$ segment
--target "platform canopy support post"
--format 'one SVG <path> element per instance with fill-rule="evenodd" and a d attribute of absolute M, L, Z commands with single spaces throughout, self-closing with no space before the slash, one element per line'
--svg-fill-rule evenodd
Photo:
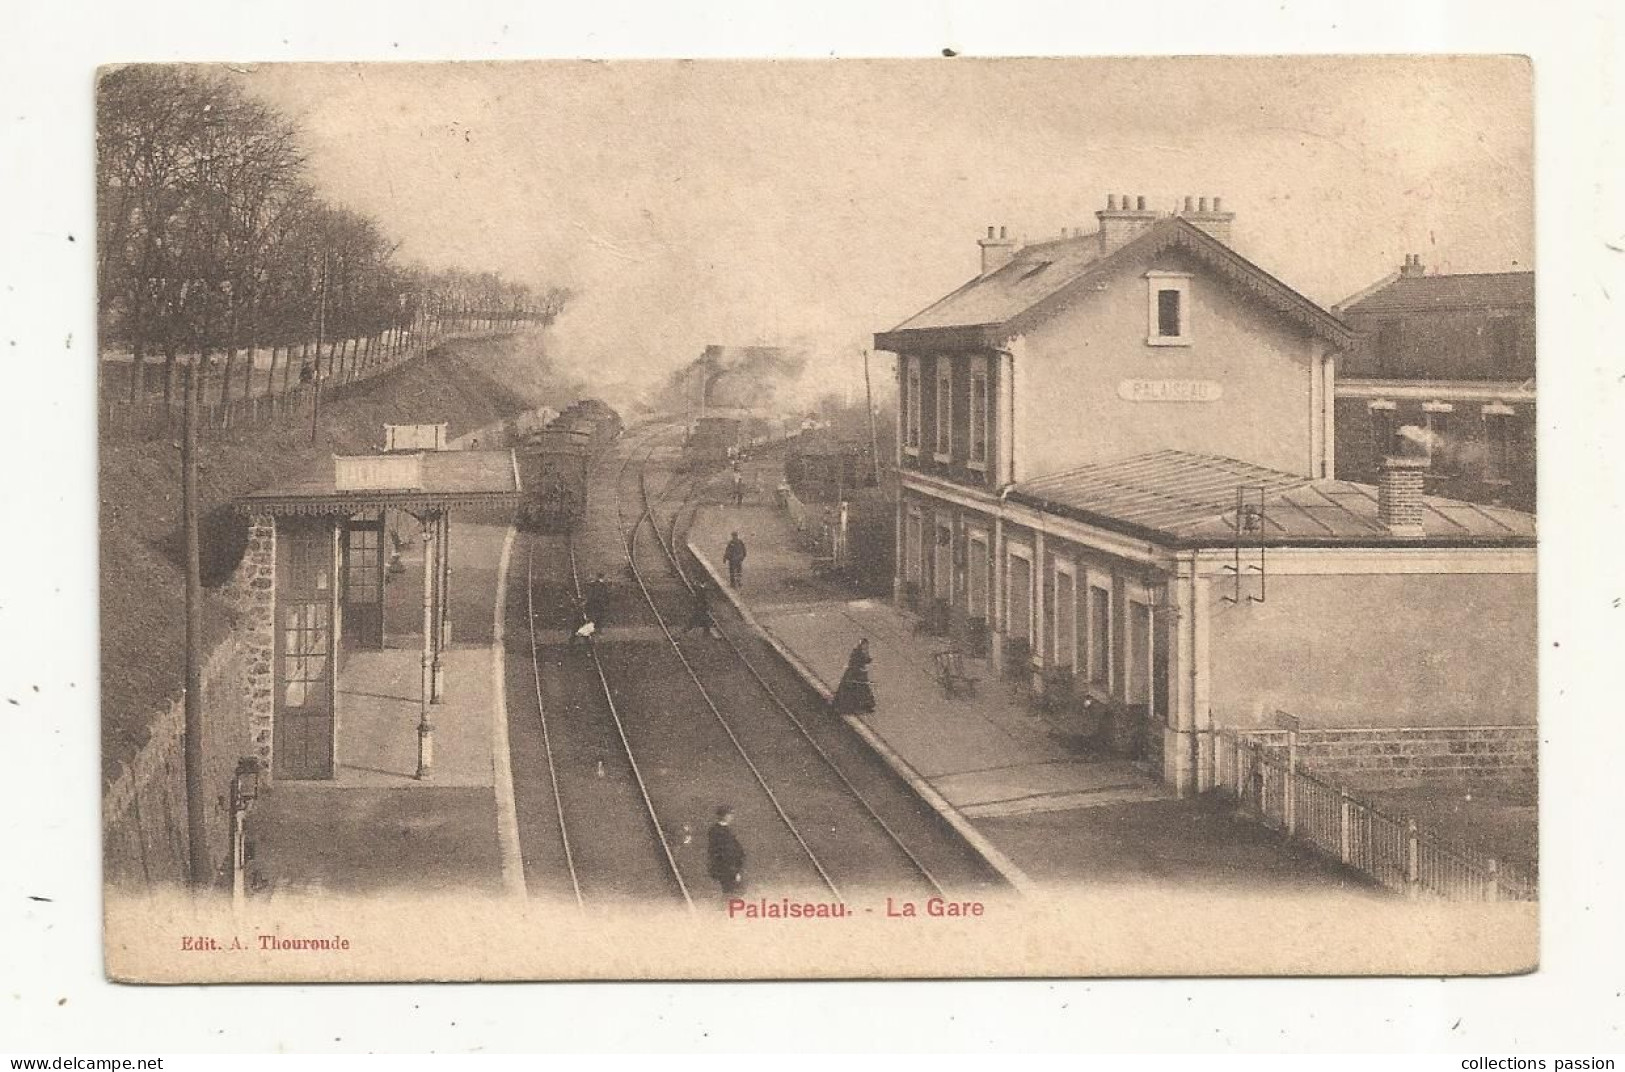
<path fill-rule="evenodd" d="M 439 514 L 427 513 L 419 517 L 422 527 L 423 549 L 422 642 L 420 690 L 420 721 L 418 727 L 418 760 L 416 778 L 422 780 L 431 777 L 433 762 L 433 728 L 430 712 L 432 698 L 435 657 L 434 650 L 434 596 L 437 548 L 436 531 Z"/>
<path fill-rule="evenodd" d="M 449 554 L 449 539 L 450 533 L 449 512 L 443 512 L 439 515 L 436 538 L 436 626 L 433 648 L 432 689 L 431 702 L 442 703 L 445 686 L 445 671 L 443 653 L 450 643 L 449 598 L 450 575 Z"/>

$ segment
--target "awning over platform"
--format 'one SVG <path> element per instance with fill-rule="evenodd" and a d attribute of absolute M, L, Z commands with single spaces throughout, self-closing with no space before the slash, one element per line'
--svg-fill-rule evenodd
<path fill-rule="evenodd" d="M 236 501 L 235 509 L 242 514 L 297 515 L 345 514 L 384 508 L 423 513 L 457 510 L 506 511 L 520 504 L 521 486 L 516 460 L 511 450 L 479 451 L 431 451 L 414 454 L 335 456 L 326 471 L 311 478 L 249 493 Z"/>

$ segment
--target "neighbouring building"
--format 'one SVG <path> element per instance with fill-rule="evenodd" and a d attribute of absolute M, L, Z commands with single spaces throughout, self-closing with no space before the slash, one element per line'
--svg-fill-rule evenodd
<path fill-rule="evenodd" d="M 1427 274 L 1419 256 L 1412 254 L 1399 271 L 1342 303 L 1337 310 L 1356 333 L 1356 342 L 1341 360 L 1335 395 L 1338 475 L 1352 480 L 1373 481 L 1397 434 L 1407 427 L 1431 460 L 1425 483 L 1430 492 L 1478 502 L 1535 509 L 1536 390 L 1534 273 L 1528 272 L 1484 274 Z"/>
<path fill-rule="evenodd" d="M 1279 709 L 1321 726 L 1441 726 L 1532 723 L 1535 712 L 1534 523 L 1528 514 L 1425 494 L 1427 458 L 1397 450 L 1374 487 L 1335 479 L 1337 361 L 1357 343 L 1346 323 L 1231 249 L 1232 214 L 1204 198 L 1169 213 L 1146 209 L 1145 198 L 1109 197 L 1096 232 L 1023 245 L 990 227 L 978 277 L 874 340 L 896 356 L 899 396 L 896 596 L 959 646 L 982 653 L 1044 701 L 1103 705 L 1113 713 L 1113 745 L 1156 764 L 1183 793 L 1213 785 L 1217 730 L 1268 727 Z"/>

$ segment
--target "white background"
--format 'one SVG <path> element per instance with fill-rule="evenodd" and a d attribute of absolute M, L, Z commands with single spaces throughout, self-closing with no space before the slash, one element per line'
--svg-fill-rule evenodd
<path fill-rule="evenodd" d="M 859 3 L 589 3 L 566 9 L 486 2 L 341 4 L 334 0 L 97 5 L 39 0 L 9 7 L 0 35 L 0 420 L 7 454 L 0 471 L 0 1052 L 665 1049 L 1074 1049 L 1087 1051 L 1446 1050 L 1468 1053 L 1625 1051 L 1619 856 L 1622 628 L 1621 404 L 1625 373 L 1615 299 L 1625 298 L 1625 206 L 1621 197 L 1619 22 L 1612 3 L 1367 2 Z M 938 56 L 945 46 L 970 55 L 1459 51 L 1530 54 L 1535 59 L 1541 382 L 1543 969 L 1518 979 L 978 982 L 874 984 L 419 986 L 152 988 L 110 986 L 101 980 L 96 665 L 92 84 L 94 66 L 112 61 L 523 58 L 590 56 Z"/>

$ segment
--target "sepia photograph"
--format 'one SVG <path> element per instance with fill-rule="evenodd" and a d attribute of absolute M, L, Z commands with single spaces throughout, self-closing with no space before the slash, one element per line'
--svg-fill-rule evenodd
<path fill-rule="evenodd" d="M 100 580 L 100 775 L 106 971 L 119 982 L 1256 975 L 1505 975 L 1538 968 L 1540 905 L 1534 69 L 1524 56 L 1354 56 L 110 64 L 95 73 L 96 371 Z"/>

